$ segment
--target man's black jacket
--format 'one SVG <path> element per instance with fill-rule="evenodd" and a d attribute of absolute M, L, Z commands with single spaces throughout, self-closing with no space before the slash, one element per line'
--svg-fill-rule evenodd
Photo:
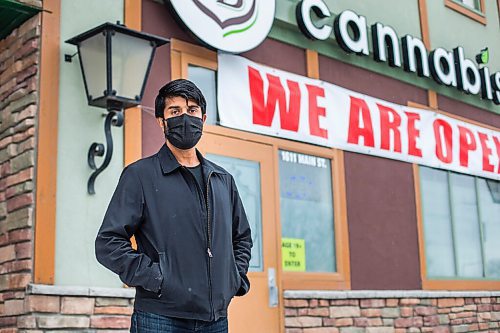
<path fill-rule="evenodd" d="M 201 162 L 206 188 L 201 189 L 191 172 L 179 164 L 165 143 L 157 154 L 140 160 L 126 167 L 122 173 L 95 241 L 96 258 L 103 265 L 117 274 L 126 285 L 136 287 L 135 309 L 176 317 L 204 320 L 214 320 L 227 315 L 227 308 L 233 296 L 241 296 L 248 292 L 250 285 L 247 275 L 252 244 L 250 227 L 233 178 L 227 171 L 197 154 Z M 137 252 L 131 247 L 130 238 L 135 235 Z"/>

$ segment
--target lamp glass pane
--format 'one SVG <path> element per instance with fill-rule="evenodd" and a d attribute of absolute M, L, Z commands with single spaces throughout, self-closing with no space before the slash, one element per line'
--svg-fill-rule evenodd
<path fill-rule="evenodd" d="M 473 8 L 477 10 L 481 10 L 479 1 L 477 0 L 461 0 L 462 3 L 467 6 Z"/>
<path fill-rule="evenodd" d="M 87 86 L 88 93 L 93 100 L 99 97 L 104 96 L 106 88 L 106 37 L 101 33 L 99 33 L 81 42 L 79 46 L 80 58 L 82 62 L 83 73 Z"/>
<path fill-rule="evenodd" d="M 111 48 L 112 56 L 112 89 L 116 91 L 116 95 L 124 98 L 133 99 L 137 96 L 141 97 L 141 91 L 145 78 L 150 58 L 152 55 L 153 47 L 150 41 L 127 35 L 122 34 L 117 32 L 112 38 Z"/>

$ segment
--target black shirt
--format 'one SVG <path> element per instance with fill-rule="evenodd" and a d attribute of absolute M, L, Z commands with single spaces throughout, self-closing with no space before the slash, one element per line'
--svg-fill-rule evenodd
<path fill-rule="evenodd" d="M 191 167 L 187 167 L 187 168 L 193 175 L 201 189 L 204 196 L 205 198 L 206 196 L 203 175 L 201 164 L 200 162 L 197 166 Z"/>

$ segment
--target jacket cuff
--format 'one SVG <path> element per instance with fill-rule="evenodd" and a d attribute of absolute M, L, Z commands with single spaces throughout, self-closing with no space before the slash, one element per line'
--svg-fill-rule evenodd
<path fill-rule="evenodd" d="M 163 277 L 161 273 L 159 268 L 159 264 L 156 262 L 154 262 L 151 267 L 151 271 L 147 284 L 144 288 L 145 289 L 152 292 L 157 293 L 160 291 L 163 279 Z"/>
<path fill-rule="evenodd" d="M 240 273 L 241 279 L 241 283 L 240 287 L 236 293 L 235 296 L 242 296 L 248 293 L 248 292 L 250 288 L 250 282 L 247 276 L 245 275 L 241 275 Z"/>

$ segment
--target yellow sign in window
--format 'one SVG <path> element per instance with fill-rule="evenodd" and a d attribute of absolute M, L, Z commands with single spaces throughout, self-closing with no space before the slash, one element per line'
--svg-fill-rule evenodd
<path fill-rule="evenodd" d="M 288 238 L 282 238 L 282 262 L 284 271 L 306 271 L 305 241 L 304 239 Z"/>

